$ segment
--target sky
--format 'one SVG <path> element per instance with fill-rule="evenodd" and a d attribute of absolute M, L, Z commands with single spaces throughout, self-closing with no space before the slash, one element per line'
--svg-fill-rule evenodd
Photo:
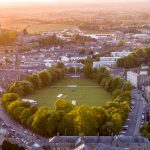
<path fill-rule="evenodd" d="M 83 2 L 83 1 L 87 2 L 87 0 L 4 0 L 0 0 L 0 3 L 16 3 L 20 2 L 18 3 L 23 2 L 64 2 L 62 1 L 69 2 L 81 2 L 79 1 Z M 130 2 L 134 1 L 132 2 L 137 1 L 142 1 L 140 2 L 145 1 L 147 0 L 98 0 L 98 2 Z M 92 2 L 93 0 L 89 0 L 88 1 Z M 95 1 L 96 3 L 96 0 L 94 0 Z"/>

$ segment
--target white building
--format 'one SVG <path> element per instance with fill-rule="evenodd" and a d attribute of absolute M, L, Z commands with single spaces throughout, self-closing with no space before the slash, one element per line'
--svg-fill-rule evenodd
<path fill-rule="evenodd" d="M 117 61 L 120 57 L 100 57 L 100 61 L 94 62 L 93 63 L 93 68 L 107 67 L 111 67 L 115 65 Z"/>
<path fill-rule="evenodd" d="M 60 56 L 61 60 L 61 61 L 65 63 L 65 62 L 69 62 L 70 59 L 66 56 Z"/>
<path fill-rule="evenodd" d="M 129 55 L 130 54 L 132 53 L 128 51 L 123 51 L 121 52 L 113 52 L 111 53 L 111 57 L 100 57 L 100 61 L 94 62 L 93 63 L 93 68 L 107 67 L 111 67 L 116 65 L 117 61 L 117 60 L 121 58 Z"/>
<path fill-rule="evenodd" d="M 82 56 L 80 57 L 71 57 L 70 60 L 73 61 L 83 60 L 87 59 L 87 56 Z"/>
<path fill-rule="evenodd" d="M 50 59 L 46 59 L 43 61 L 46 67 L 47 68 L 53 67 L 52 66 L 54 63 L 54 61 Z"/>
<path fill-rule="evenodd" d="M 127 80 L 131 82 L 130 83 L 135 87 L 142 88 L 144 88 L 142 87 L 150 83 L 150 77 L 148 76 L 148 72 L 145 70 L 140 70 L 138 71 L 128 71 L 127 74 Z"/>
<path fill-rule="evenodd" d="M 99 40 L 97 39 L 106 39 L 110 37 L 113 37 L 115 35 L 113 34 L 85 34 L 82 36 L 86 36 L 91 38 Z"/>
<path fill-rule="evenodd" d="M 144 90 L 144 95 L 146 99 L 150 102 L 150 86 L 146 86 Z"/>
<path fill-rule="evenodd" d="M 129 82 L 135 87 L 137 87 L 138 83 L 138 78 L 139 74 L 132 71 L 128 71 L 127 74 L 127 81 L 131 81 Z"/>
<path fill-rule="evenodd" d="M 114 57 L 125 57 L 131 54 L 131 52 L 129 51 L 124 51 L 120 52 L 111 52 L 111 56 Z"/>

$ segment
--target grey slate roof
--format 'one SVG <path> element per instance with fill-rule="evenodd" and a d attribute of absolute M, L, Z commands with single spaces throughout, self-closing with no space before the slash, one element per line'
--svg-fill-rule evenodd
<path fill-rule="evenodd" d="M 149 142 L 148 139 L 145 138 L 141 136 L 125 136 L 119 135 L 121 136 L 114 136 L 116 137 L 110 136 L 80 136 L 82 137 L 78 136 L 56 136 L 50 139 L 49 142 L 52 143 L 65 143 L 70 142 L 68 143 L 73 143 L 77 144 L 77 141 L 78 143 L 81 139 L 84 143 L 112 143 L 114 141 L 119 141 L 125 143 L 147 143 Z"/>
<path fill-rule="evenodd" d="M 141 136 L 116 136 L 114 140 L 115 142 L 116 140 L 124 143 L 148 143 L 148 139 L 145 138 Z"/>
<path fill-rule="evenodd" d="M 98 144 L 98 146 L 94 149 L 96 150 L 131 150 L 129 148 L 127 149 L 127 148 L 113 147 L 108 145 L 102 144 Z"/>
<path fill-rule="evenodd" d="M 77 136 L 56 136 L 49 140 L 50 143 L 66 143 L 64 142 L 75 143 L 78 139 L 80 137 Z"/>

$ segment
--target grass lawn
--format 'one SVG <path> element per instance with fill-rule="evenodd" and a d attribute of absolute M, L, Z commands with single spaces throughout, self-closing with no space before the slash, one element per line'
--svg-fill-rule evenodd
<path fill-rule="evenodd" d="M 67 78 L 65 79 L 60 81 L 51 87 L 48 87 L 35 92 L 34 94 L 27 97 L 26 98 L 30 99 L 37 100 L 40 106 L 48 106 L 52 108 L 53 108 L 55 100 L 59 99 L 56 97 L 60 94 L 63 94 L 63 98 L 68 101 L 72 102 L 72 100 L 76 100 L 78 106 L 81 105 L 85 104 L 89 106 L 98 105 L 102 105 L 106 103 L 108 101 L 112 99 L 111 95 L 98 85 L 95 81 L 82 78 Z M 72 88 L 66 87 L 69 85 L 77 85 L 77 87 L 76 88 Z"/>
<path fill-rule="evenodd" d="M 58 24 L 34 24 L 36 25 L 32 25 L 28 26 L 27 31 L 30 33 L 38 33 L 47 31 L 51 32 L 60 31 L 66 29 L 72 29 L 76 27 L 72 25 Z"/>

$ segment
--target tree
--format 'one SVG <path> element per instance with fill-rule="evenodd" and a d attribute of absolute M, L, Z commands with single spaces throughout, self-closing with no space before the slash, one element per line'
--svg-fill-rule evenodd
<path fill-rule="evenodd" d="M 61 100 L 57 100 L 55 103 L 55 110 L 57 111 L 61 111 L 67 113 L 71 112 L 75 107 L 74 105 L 69 102 L 66 101 L 62 99 Z"/>
<path fill-rule="evenodd" d="M 33 93 L 33 87 L 31 83 L 27 81 L 18 81 L 11 83 L 8 87 L 8 92 L 12 93 L 16 93 L 21 96 L 23 96 Z"/>
<path fill-rule="evenodd" d="M 7 93 L 5 94 L 4 94 L 1 100 L 4 107 L 6 107 L 6 106 L 10 104 L 8 103 L 10 103 L 18 99 L 19 99 L 19 95 L 14 93 Z"/>
<path fill-rule="evenodd" d="M 20 82 L 21 81 L 18 81 L 14 82 L 9 85 L 8 86 L 8 90 L 6 90 L 10 93 L 16 93 L 21 96 L 25 94 L 24 93 L 22 85 Z"/>
<path fill-rule="evenodd" d="M 51 77 L 49 73 L 47 72 L 49 71 L 42 71 L 40 72 L 39 73 L 39 79 L 41 80 L 42 84 L 42 86 L 46 86 L 50 85 L 51 81 Z"/>
<path fill-rule="evenodd" d="M 4 141 L 2 145 L 2 149 L 5 150 L 24 150 L 26 149 L 22 146 L 20 146 L 14 143 L 9 142 L 11 141 L 5 140 Z"/>
<path fill-rule="evenodd" d="M 98 126 L 95 118 L 93 118 L 92 110 L 88 107 L 86 106 L 80 106 L 77 111 L 76 125 L 77 124 L 79 124 L 80 128 L 80 130 L 79 130 L 81 135 L 92 136 L 92 135 L 96 135 L 97 133 L 97 126 Z"/>
<path fill-rule="evenodd" d="M 31 109 L 29 108 L 25 108 L 21 113 L 19 117 L 22 124 L 26 124 L 27 119 L 34 114 L 31 113 Z"/>
<path fill-rule="evenodd" d="M 92 111 L 93 119 L 94 117 L 97 123 L 97 133 L 98 131 L 101 135 L 102 134 L 102 130 L 101 132 L 102 129 L 101 127 L 102 127 L 104 123 L 105 125 L 105 123 L 108 119 L 108 115 L 106 109 L 104 107 L 100 106 L 96 107 L 97 106 L 92 107 Z"/>
<path fill-rule="evenodd" d="M 49 118 L 48 116 L 47 125 L 47 131 L 49 136 L 53 136 L 57 134 L 56 133 L 58 132 L 58 127 L 62 119 L 62 118 L 64 115 L 62 112 L 58 111 L 53 111 L 52 113 L 51 111 Z M 59 133 L 61 134 L 60 130 Z"/>
<path fill-rule="evenodd" d="M 24 97 L 26 95 L 28 95 L 33 93 L 33 85 L 29 82 L 25 80 L 23 81 L 21 81 L 21 83 L 23 87 L 23 93 Z"/>
<path fill-rule="evenodd" d="M 73 67 L 71 67 L 68 69 L 69 73 L 75 73 L 75 68 Z"/>
<path fill-rule="evenodd" d="M 104 67 L 102 67 L 98 70 L 97 75 L 97 82 L 100 84 L 103 79 L 109 77 L 110 76 L 108 70 Z"/>
<path fill-rule="evenodd" d="M 31 106 L 33 107 L 26 108 L 21 112 L 19 118 L 22 124 L 28 125 L 27 124 L 27 122 L 28 118 L 29 118 L 34 115 L 37 111 L 38 110 L 37 106 Z"/>
<path fill-rule="evenodd" d="M 58 129 L 58 130 L 61 135 L 70 136 L 74 136 L 79 134 L 78 125 L 76 123 L 76 116 L 77 118 L 76 110 L 74 110 L 64 116 L 59 124 Z"/>
<path fill-rule="evenodd" d="M 80 55 L 84 55 L 86 52 L 85 48 L 84 50 L 83 48 L 79 53 Z"/>
<path fill-rule="evenodd" d="M 121 117 L 119 113 L 116 113 L 111 116 L 111 122 L 113 123 L 112 130 L 113 135 L 114 134 L 118 134 L 121 130 L 123 122 L 122 121 Z"/>
<path fill-rule="evenodd" d="M 16 108 L 21 106 L 21 104 L 22 104 L 20 100 L 16 100 L 12 102 L 7 106 L 7 111 L 13 116 L 14 115 L 13 112 Z"/>
<path fill-rule="evenodd" d="M 47 125 L 48 117 L 50 116 L 50 112 L 49 108 L 45 107 L 40 107 L 42 108 L 39 108 L 37 112 L 35 114 L 33 119 L 32 126 L 33 130 L 34 130 L 38 133 L 43 135 L 47 135 L 48 134 L 46 128 L 47 130 Z"/>
<path fill-rule="evenodd" d="M 127 69 L 129 68 L 138 67 L 142 65 L 143 64 L 148 64 L 149 66 L 150 51 L 150 47 L 146 47 L 148 48 L 139 49 L 135 49 L 133 53 L 132 53 L 128 56 L 121 58 L 117 60 L 117 66 L 120 67 L 127 68 Z"/>
<path fill-rule="evenodd" d="M 58 62 L 56 65 L 56 68 L 63 69 L 65 68 L 64 64 L 62 62 Z"/>
<path fill-rule="evenodd" d="M 83 69 L 83 72 L 85 77 L 90 79 L 91 77 L 92 79 L 92 68 L 91 64 L 86 64 Z"/>
<path fill-rule="evenodd" d="M 124 85 L 124 91 L 131 91 L 132 90 L 132 86 L 130 82 L 126 82 Z"/>
<path fill-rule="evenodd" d="M 37 74 L 33 74 L 31 75 L 26 77 L 26 80 L 30 82 L 33 86 L 34 89 L 39 89 L 41 86 L 41 82 Z"/>
<path fill-rule="evenodd" d="M 20 122 L 20 117 L 21 113 L 25 110 L 23 109 L 27 109 L 25 107 L 21 106 L 19 108 L 18 106 L 15 110 L 14 108 L 13 115 L 14 119 Z"/>
<path fill-rule="evenodd" d="M 23 35 L 28 35 L 28 33 L 27 29 L 23 29 Z"/>
<path fill-rule="evenodd" d="M 124 46 L 125 45 L 125 41 L 124 40 L 120 40 L 118 43 L 118 46 Z"/>
<path fill-rule="evenodd" d="M 143 125 L 145 126 L 141 127 L 140 131 L 142 135 L 150 140 L 150 122 L 147 123 Z"/>
<path fill-rule="evenodd" d="M 2 150 L 11 150 L 11 143 L 9 141 L 5 140 L 4 140 L 2 144 Z"/>
<path fill-rule="evenodd" d="M 16 39 L 17 35 L 15 31 L 5 30 L 3 30 L 0 34 L 0 45 L 9 45 L 14 43 Z"/>

